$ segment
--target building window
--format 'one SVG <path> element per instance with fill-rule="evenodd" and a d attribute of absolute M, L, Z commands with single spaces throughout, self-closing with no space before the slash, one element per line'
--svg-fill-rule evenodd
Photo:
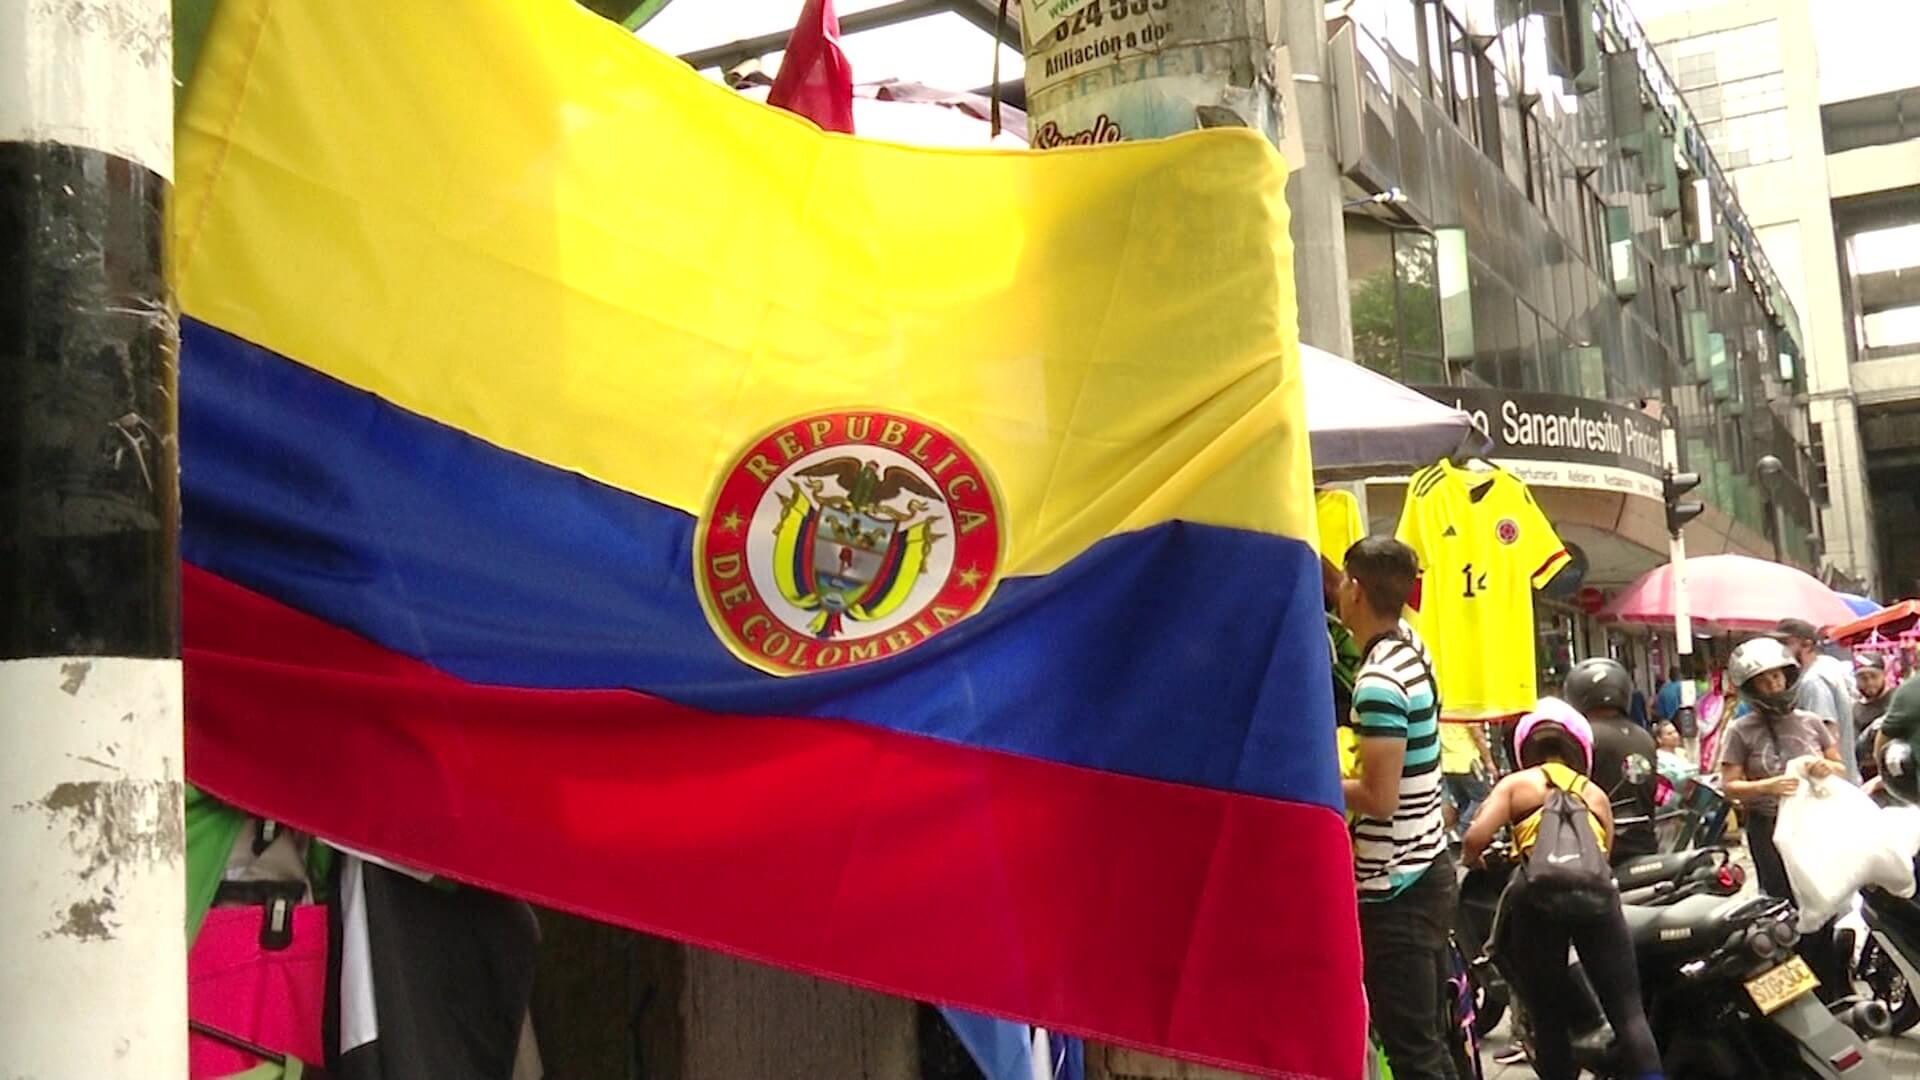
<path fill-rule="evenodd" d="M 1434 237 L 1418 230 L 1394 229 L 1371 219 L 1349 218 L 1346 230 L 1349 267 L 1350 313 L 1356 360 L 1366 366 L 1408 383 L 1443 384 L 1447 382 L 1443 352 Z"/>
<path fill-rule="evenodd" d="M 1429 94 L 1432 100 L 1443 104 L 1451 111 L 1453 96 L 1448 41 L 1448 27 L 1451 19 L 1437 0 L 1422 0 L 1421 19 L 1423 26 L 1422 50 L 1428 77 Z"/>
<path fill-rule="evenodd" d="M 1419 0 L 1329 0 L 1325 9 L 1325 15 L 1330 24 L 1336 18 L 1349 18 L 1387 46 L 1408 70 L 1417 70 L 1422 66 L 1421 32 L 1419 14 Z"/>
<path fill-rule="evenodd" d="M 1920 351 L 1920 304 L 1867 313 L 1860 318 L 1862 339 L 1869 358 Z"/>
<path fill-rule="evenodd" d="M 1848 271 L 1856 277 L 1866 275 L 1898 271 L 1920 266 L 1920 224 L 1908 224 L 1857 232 L 1846 238 Z"/>
<path fill-rule="evenodd" d="M 1451 15 L 1444 15 L 1447 26 L 1450 73 L 1451 96 L 1449 100 L 1449 115 L 1475 145 L 1479 145 L 1479 134 L 1475 108 L 1479 92 L 1476 82 L 1477 71 L 1476 54 L 1463 28 Z"/>

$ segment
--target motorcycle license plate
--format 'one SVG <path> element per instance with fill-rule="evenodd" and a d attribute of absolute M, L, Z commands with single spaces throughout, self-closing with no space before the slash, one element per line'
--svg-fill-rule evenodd
<path fill-rule="evenodd" d="M 1818 980 L 1804 960 L 1794 955 L 1781 964 L 1745 982 L 1745 986 L 1750 996 L 1763 1015 L 1772 1013 L 1817 988 Z"/>

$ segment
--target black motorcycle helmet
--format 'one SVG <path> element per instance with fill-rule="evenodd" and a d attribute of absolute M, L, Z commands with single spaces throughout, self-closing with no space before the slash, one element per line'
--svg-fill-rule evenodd
<path fill-rule="evenodd" d="M 1902 802 L 1911 805 L 1920 805 L 1920 756 L 1910 742 L 1904 739 L 1891 739 L 1873 756 L 1884 790 Z"/>
<path fill-rule="evenodd" d="M 1565 679 L 1564 691 L 1567 702 L 1589 719 L 1599 710 L 1612 710 L 1622 715 L 1628 714 L 1633 690 L 1631 679 L 1625 667 L 1612 658 L 1594 657 L 1578 662 Z"/>

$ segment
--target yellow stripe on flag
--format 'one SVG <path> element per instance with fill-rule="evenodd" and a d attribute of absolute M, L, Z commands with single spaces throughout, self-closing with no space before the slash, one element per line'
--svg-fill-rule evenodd
<path fill-rule="evenodd" d="M 179 124 L 175 219 L 179 290 L 186 313 L 492 444 L 693 513 L 743 444 L 788 417 L 823 410 L 876 406 L 921 415 L 961 437 L 995 472 L 1007 511 L 1010 573 L 1046 573 L 1109 534 L 1178 519 L 1311 538 L 1314 525 L 1281 160 L 1256 133 L 1227 130 L 1085 150 L 961 152 L 908 148 L 836 136 L 708 82 L 567 0 L 428 2 L 224 0 Z"/>

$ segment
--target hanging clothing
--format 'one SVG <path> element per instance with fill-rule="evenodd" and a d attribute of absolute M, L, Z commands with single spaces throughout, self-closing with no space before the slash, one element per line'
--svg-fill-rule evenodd
<path fill-rule="evenodd" d="M 1566 549 L 1522 480 L 1502 468 L 1478 473 L 1444 460 L 1413 475 L 1396 537 L 1415 549 L 1423 568 L 1419 608 L 1411 620 L 1431 651 L 1448 719 L 1494 719 L 1525 712 L 1537 701 L 1533 594 L 1571 561 Z"/>
<path fill-rule="evenodd" d="M 1336 566 L 1341 566 L 1347 549 L 1367 534 L 1367 525 L 1360 512 L 1358 500 L 1352 492 L 1343 489 L 1331 488 L 1318 490 L 1315 496 L 1318 533 L 1321 555 Z"/>
<path fill-rule="evenodd" d="M 226 871 L 235 843 L 250 819 L 246 813 L 219 801 L 190 784 L 186 786 L 185 813 L 187 898 L 186 907 L 186 937 L 190 945 L 194 942 Z"/>
<path fill-rule="evenodd" d="M 309 1061 L 322 1060 L 321 1026 L 327 974 L 328 921 L 325 909 L 318 905 L 294 906 L 288 915 L 288 941 L 277 949 L 263 942 L 263 923 L 269 916 L 266 907 L 256 906 L 217 907 L 207 912 L 188 956 L 188 1014 L 193 1019 L 267 1049 Z M 191 1080 L 225 1077 L 260 1065 L 259 1057 L 195 1031 L 189 1037 Z"/>
<path fill-rule="evenodd" d="M 510 1080 L 514 1073 L 532 986 L 539 935 L 533 913 L 526 904 L 479 890 L 419 878 L 352 856 L 344 856 L 339 869 L 324 1035 L 329 1068 L 342 1080 L 409 1080 L 416 1077 L 458 1077 L 470 1080 Z"/>

